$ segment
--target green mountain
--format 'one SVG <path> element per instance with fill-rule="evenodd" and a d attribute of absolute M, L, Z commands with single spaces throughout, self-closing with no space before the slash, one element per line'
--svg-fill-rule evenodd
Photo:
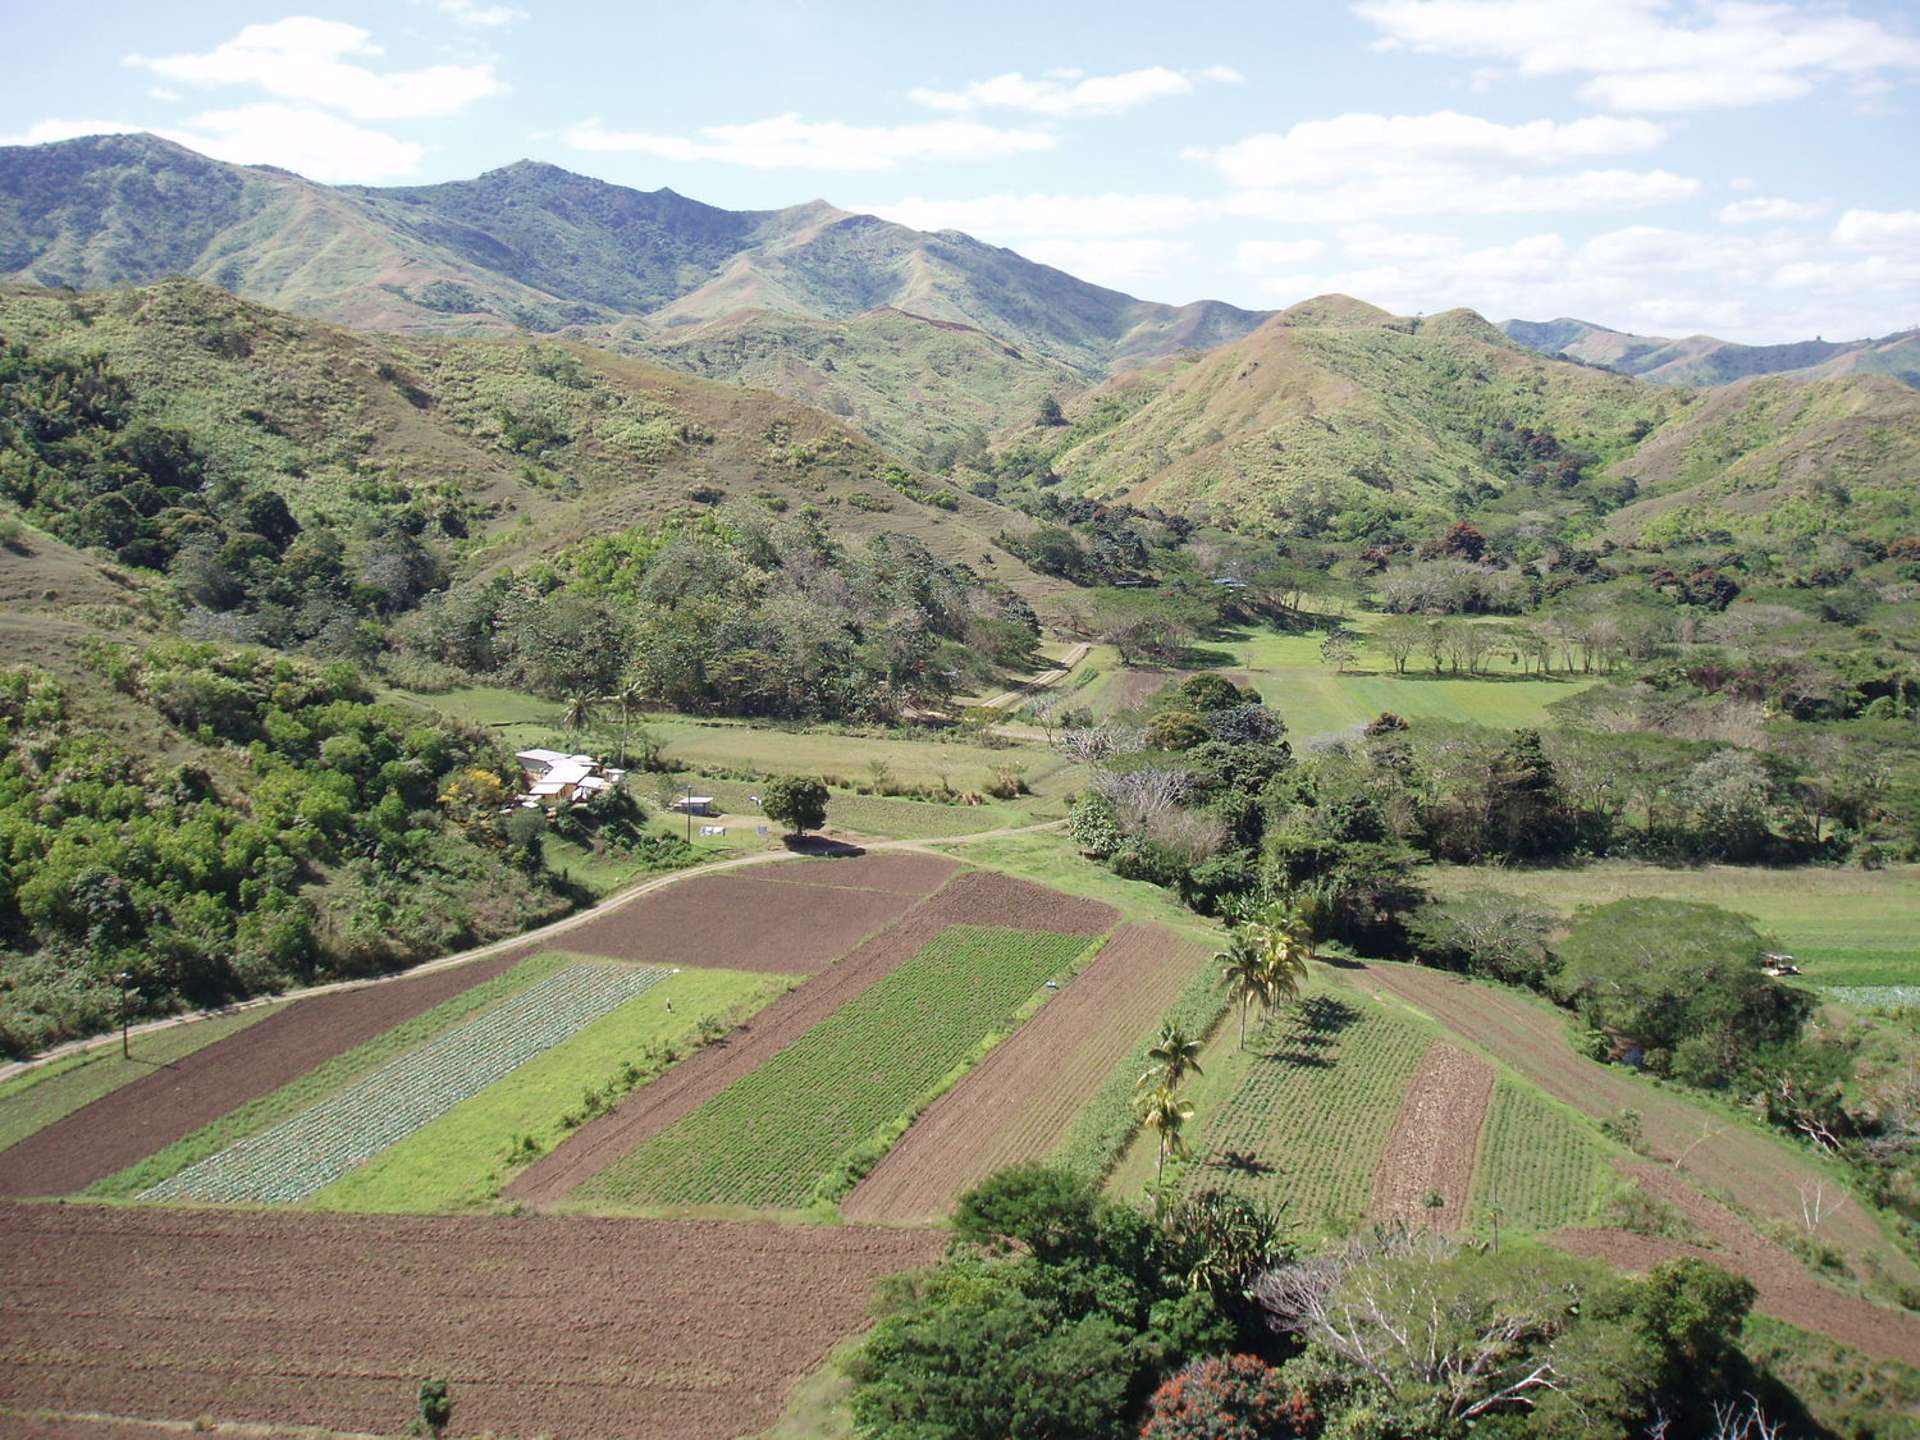
<path fill-rule="evenodd" d="M 1263 317 L 1212 301 L 1174 307 L 1134 299 L 952 231 L 932 234 L 814 202 L 771 212 L 727 212 L 664 190 L 641 192 L 526 161 L 465 181 L 411 188 L 326 187 L 274 168 L 218 163 L 156 137 L 136 134 L 0 149 L 0 275 L 39 285 L 93 289 L 183 275 L 208 281 L 245 298 L 359 329 L 440 334 L 555 332 L 720 378 L 746 379 L 843 414 L 875 437 L 912 448 L 1019 417 L 1043 394 L 1075 390 L 1131 365 L 1244 336 Z M 891 382 L 896 370 L 914 375 L 910 395 Z"/>
<path fill-rule="evenodd" d="M 1920 386 L 1920 330 L 1908 330 L 1879 338 L 1845 342 L 1809 341 L 1770 345 L 1743 345 L 1700 334 L 1682 339 L 1628 334 L 1568 317 L 1545 322 L 1507 320 L 1498 327 L 1511 339 L 1541 353 L 1561 356 L 1663 384 L 1714 386 L 1766 375 L 1819 379 L 1861 374 L 1885 375 Z"/>

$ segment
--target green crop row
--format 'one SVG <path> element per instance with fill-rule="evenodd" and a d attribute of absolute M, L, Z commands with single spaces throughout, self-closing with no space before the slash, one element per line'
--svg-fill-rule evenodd
<path fill-rule="evenodd" d="M 257 1132 L 286 1119 L 441 1032 L 570 964 L 570 957 L 556 954 L 534 956 L 312 1069 L 278 1089 L 250 1101 L 142 1161 L 96 1183 L 85 1193 L 105 1198 L 131 1198 Z"/>
<path fill-rule="evenodd" d="M 1503 1077 L 1497 1082 L 1482 1134 L 1471 1213 L 1477 1224 L 1491 1221 L 1497 1204 L 1500 1225 L 1542 1232 L 1586 1222 L 1606 1181 L 1606 1153 L 1590 1123 L 1524 1085 Z"/>
<path fill-rule="evenodd" d="M 580 1197 L 641 1205 L 735 1204 L 774 1209 L 801 1207 L 814 1195 L 822 1179 L 881 1127 L 903 1114 L 996 1030 L 1007 1028 L 1014 1012 L 1047 978 L 1065 973 L 1090 943 L 1086 937 L 958 925 L 763 1064 L 583 1187 Z"/>

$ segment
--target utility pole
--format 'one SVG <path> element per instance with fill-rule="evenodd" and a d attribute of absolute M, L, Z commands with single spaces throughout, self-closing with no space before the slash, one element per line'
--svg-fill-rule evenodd
<path fill-rule="evenodd" d="M 123 971 L 116 975 L 115 979 L 121 990 L 121 1013 L 122 1023 L 123 1059 L 130 1059 L 130 1046 L 129 1033 L 130 1021 L 129 988 L 133 978 L 130 972 Z"/>

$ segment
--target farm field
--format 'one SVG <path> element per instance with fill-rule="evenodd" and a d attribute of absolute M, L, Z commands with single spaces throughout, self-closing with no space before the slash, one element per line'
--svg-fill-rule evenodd
<path fill-rule="evenodd" d="M 1395 1017 L 1370 998 L 1324 982 L 1310 987 L 1299 1002 L 1277 1009 L 1266 1024 L 1250 1023 L 1245 1051 L 1238 1047 L 1237 1015 L 1230 1015 L 1202 1056 L 1203 1076 L 1186 1087 L 1197 1114 L 1184 1138 L 1191 1157 L 1178 1170 L 1179 1188 L 1217 1187 L 1286 1203 L 1292 1221 L 1307 1234 L 1345 1235 L 1366 1216 L 1377 1166 L 1407 1087 L 1433 1038 L 1426 1028 Z M 1158 1139 L 1143 1129 L 1108 1183 L 1113 1193 L 1131 1197 L 1153 1182 Z"/>
<path fill-rule="evenodd" d="M 581 1199 L 643 1206 L 740 1205 L 766 1209 L 798 1209 L 810 1202 L 835 1166 L 891 1123 L 898 1123 L 952 1071 L 970 1060 L 999 1030 L 1010 1029 L 1013 1014 L 1049 976 L 1064 975 L 1090 942 L 1082 935 L 956 925 L 779 1053 L 582 1188 Z"/>
<path fill-rule="evenodd" d="M 1444 865 L 1426 872 L 1433 891 L 1444 897 L 1483 887 L 1528 895 L 1566 915 L 1580 905 L 1596 905 L 1623 898 L 1660 897 L 1708 903 L 1753 915 L 1762 929 L 1775 935 L 1803 967 L 1805 983 L 1823 987 L 1875 987 L 1920 984 L 1920 866 L 1898 866 L 1876 871 L 1830 867 L 1767 868 L 1722 866 L 1674 869 L 1623 861 L 1607 861 L 1567 870 L 1506 870 L 1494 873 Z"/>
<path fill-rule="evenodd" d="M 225 1203 L 289 1203 L 306 1198 L 565 1040 L 668 978 L 666 969 L 581 960 L 565 963 L 469 1020 L 400 1055 L 358 1081 L 270 1128 L 256 1132 L 141 1192 L 141 1199 Z"/>
<path fill-rule="evenodd" d="M 1393 1125 L 1375 1169 L 1367 1217 L 1379 1221 L 1398 1221 L 1452 1235 L 1461 1231 L 1466 1223 L 1482 1129 L 1496 1076 L 1491 1064 L 1445 1041 L 1432 1042 L 1402 1096 Z"/>
<path fill-rule="evenodd" d="M 1676 1164 L 1695 1183 L 1768 1220 L 1793 1225 L 1802 1224 L 1800 1185 L 1834 1184 L 1838 1174 L 1732 1113 L 1686 1099 L 1573 1052 L 1562 1013 L 1530 997 L 1425 968 L 1374 962 L 1350 972 L 1356 982 L 1382 996 L 1401 1001 L 1491 1054 L 1548 1094 L 1597 1120 L 1612 1119 L 1631 1107 L 1641 1116 L 1646 1154 Z M 1920 1268 L 1902 1254 L 1869 1213 L 1849 1204 L 1827 1220 L 1822 1238 L 1843 1252 L 1862 1277 L 1880 1272 L 1905 1285 L 1920 1281 Z"/>
<path fill-rule="evenodd" d="M 276 1001 L 224 1014 L 217 1014 L 132 1037 L 131 1058 L 123 1060 L 118 1040 L 24 1072 L 0 1084 L 0 1151 L 129 1083 L 151 1075 L 216 1042 L 269 1018 L 287 1002 Z"/>
<path fill-rule="evenodd" d="M 744 1021 L 791 985 L 789 977 L 730 970 L 681 969 L 547 1051 L 308 1198 L 311 1209 L 427 1213 L 473 1210 L 495 1201 L 508 1166 L 508 1151 L 524 1139 L 537 1155 L 571 1134 L 562 1117 L 579 1113 L 587 1090 L 605 1092 L 630 1064 L 643 1076 L 698 1047 L 703 1025 L 729 1026 Z"/>
<path fill-rule="evenodd" d="M 856 1220 L 929 1220 L 945 1217 L 960 1193 L 999 1168 L 1048 1155 L 1067 1134 L 1076 1114 L 1120 1062 L 1140 1050 L 1166 1008 L 1210 956 L 1210 951 L 1154 925 L 1120 928 L 1091 963 L 961 1081 L 927 1109 L 842 1205 L 842 1214 Z"/>
<path fill-rule="evenodd" d="M 950 926 L 990 915 L 1014 926 L 1092 937 L 1109 929 L 1116 917 L 1112 908 L 981 870 L 959 872 L 896 924 L 869 938 L 844 958 L 779 998 L 722 1044 L 706 1047 L 626 1098 L 612 1113 L 596 1118 L 513 1180 L 504 1191 L 508 1199 L 542 1206 L 559 1202 L 604 1170 L 756 1070 L 937 939 Z M 951 873 L 953 863 L 934 857 L 889 854 L 829 862 L 837 873 L 853 873 L 904 885 L 929 884 L 936 873 Z M 785 938 L 770 930 L 764 944 L 774 947 Z"/>
<path fill-rule="evenodd" d="M 1497 1079 L 1481 1136 L 1470 1218 L 1485 1226 L 1497 1217 L 1501 1228 L 1541 1233 L 1588 1222 L 1601 1195 L 1615 1183 L 1608 1167 L 1609 1153 L 1622 1154 L 1599 1137 L 1592 1122 L 1556 1104 L 1529 1086 L 1507 1077 Z"/>
<path fill-rule="evenodd" d="M 156 1416 L 187 1423 L 205 1412 L 231 1420 L 391 1434 L 405 1431 L 420 1376 L 445 1374 L 457 1399 L 456 1431 L 579 1440 L 618 1434 L 640 1440 L 729 1440 L 773 1423 L 793 1382 L 818 1368 L 834 1344 L 861 1326 L 877 1278 L 934 1260 L 943 1241 L 929 1233 L 871 1228 L 806 1228 L 663 1222 L 641 1225 L 582 1217 L 360 1217 L 290 1213 L 0 1205 L 0 1406 Z M 75 1276 L 112 1279 L 76 1287 Z"/>
<path fill-rule="evenodd" d="M 300 1000 L 68 1113 L 0 1152 L 0 1195 L 49 1195 L 75 1193 L 212 1124 L 238 1107 L 267 1095 L 392 1030 L 497 979 L 512 967 L 517 957 L 509 951 L 455 968 Z"/>

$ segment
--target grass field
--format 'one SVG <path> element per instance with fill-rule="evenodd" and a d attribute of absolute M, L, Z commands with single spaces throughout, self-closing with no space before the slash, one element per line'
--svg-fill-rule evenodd
<path fill-rule="evenodd" d="M 620 1081 L 624 1064 L 647 1076 L 691 1049 L 703 1024 L 737 1024 L 796 982 L 798 978 L 719 969 L 683 969 L 422 1128 L 347 1176 L 311 1196 L 306 1203 L 316 1209 L 391 1212 L 441 1212 L 482 1208 L 494 1200 L 515 1166 L 550 1148 L 571 1132 L 562 1117 L 583 1114 L 585 1091 L 605 1092 Z"/>
<path fill-rule="evenodd" d="M 120 1043 L 103 1044 L 78 1055 L 29 1070 L 0 1084 L 0 1149 L 4 1149 L 123 1086 L 270 1016 L 286 1002 L 276 1002 L 167 1028 L 131 1039 L 131 1059 L 122 1059 Z"/>
<path fill-rule="evenodd" d="M 724 1205 L 793 1210 L 805 1206 L 837 1165 L 949 1084 L 1048 978 L 1066 972 L 1090 944 L 1086 937 L 957 925 L 772 1058 L 580 1189 L 581 1199 L 646 1207 Z"/>
<path fill-rule="evenodd" d="M 1348 1234 L 1365 1214 L 1376 1167 L 1404 1091 L 1432 1038 L 1430 1031 L 1389 1014 L 1383 1006 L 1342 986 L 1316 984 L 1295 1004 L 1276 1011 L 1269 1023 L 1249 1025 L 1246 1050 L 1239 1049 L 1237 1014 L 1228 1017 L 1202 1056 L 1203 1075 L 1186 1088 L 1196 1111 L 1184 1137 L 1190 1158 L 1179 1169 L 1179 1188 L 1215 1187 L 1254 1194 L 1284 1207 L 1304 1235 Z M 1110 1179 L 1108 1188 L 1120 1196 L 1135 1196 L 1154 1179 L 1157 1138 L 1143 1129 Z"/>
<path fill-rule="evenodd" d="M 1882 987 L 1920 984 L 1920 867 L 1907 866 L 1875 871 L 1829 867 L 1770 868 L 1718 866 L 1675 869 L 1611 860 L 1574 869 L 1498 871 L 1442 866 L 1427 872 L 1432 891 L 1443 897 L 1485 887 L 1534 897 L 1562 914 L 1623 898 L 1658 897 L 1704 902 L 1749 914 L 1795 956 L 1809 985 L 1844 987 Z"/>
<path fill-rule="evenodd" d="M 569 957 L 557 953 L 533 956 L 492 979 L 479 983 L 404 1023 L 352 1049 L 274 1091 L 249 1102 L 142 1161 L 95 1184 L 86 1193 L 100 1198 L 131 1198 L 245 1138 L 282 1121 L 337 1092 L 355 1080 L 500 1001 L 544 979 L 571 962 Z"/>
<path fill-rule="evenodd" d="M 1498 1205 L 1500 1227 L 1542 1232 L 1589 1222 L 1597 1199 L 1610 1185 L 1607 1148 L 1596 1135 L 1592 1122 L 1559 1105 L 1522 1082 L 1505 1076 L 1498 1079 L 1482 1134 L 1470 1215 L 1483 1228 L 1493 1219 L 1493 1207 Z"/>

